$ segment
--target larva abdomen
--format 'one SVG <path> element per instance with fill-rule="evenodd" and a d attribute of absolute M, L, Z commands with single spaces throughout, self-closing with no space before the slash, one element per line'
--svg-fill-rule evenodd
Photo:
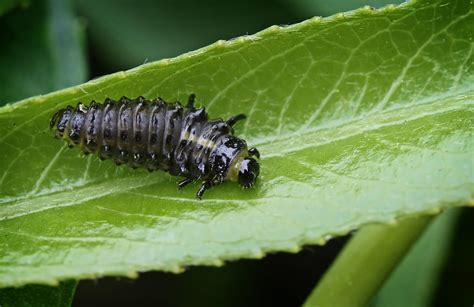
<path fill-rule="evenodd" d="M 112 159 L 118 164 L 128 164 L 133 167 L 148 166 L 153 169 L 170 167 L 162 162 L 169 161 L 164 158 L 170 154 L 172 142 L 166 145 L 163 139 L 164 132 L 170 133 L 174 132 L 170 128 L 166 129 L 165 120 L 170 119 L 171 115 L 175 113 L 175 109 L 161 101 L 147 102 L 142 98 L 131 100 L 124 97 L 117 101 L 108 100 L 103 104 L 92 102 L 89 108 L 80 103 L 70 113 L 70 118 L 64 132 L 60 136 L 67 140 L 73 145 L 78 145 L 86 154 L 95 153 L 102 159 Z M 151 139 L 147 137 L 152 127 Z"/>

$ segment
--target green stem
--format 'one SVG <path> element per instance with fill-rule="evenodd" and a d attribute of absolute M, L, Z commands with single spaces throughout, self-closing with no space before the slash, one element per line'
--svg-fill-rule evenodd
<path fill-rule="evenodd" d="M 422 307 L 431 306 L 437 295 L 436 291 L 442 281 L 441 276 L 451 252 L 451 247 L 456 230 L 458 221 L 463 208 L 451 208 L 439 215 L 435 219 L 423 233 L 400 263 L 385 282 L 372 301 L 372 307 L 382 307 L 386 306 L 397 307 L 413 306 Z"/>
<path fill-rule="evenodd" d="M 366 306 L 392 271 L 433 218 L 433 216 L 419 216 L 401 221 L 395 225 L 368 225 L 361 229 L 346 246 L 325 275 L 304 303 L 304 307 L 321 306 Z"/>

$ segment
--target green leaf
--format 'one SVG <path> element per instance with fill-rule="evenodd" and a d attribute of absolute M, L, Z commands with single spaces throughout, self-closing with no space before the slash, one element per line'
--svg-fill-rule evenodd
<path fill-rule="evenodd" d="M 66 281 L 61 283 L 57 286 L 52 286 L 30 285 L 19 288 L 6 288 L 0 290 L 0 306 L 5 307 L 25 307 L 29 306 L 42 307 L 40 306 L 49 307 L 67 307 L 71 306 L 75 291 L 77 281 Z"/>
<path fill-rule="evenodd" d="M 161 270 L 179 272 L 184 265 L 221 265 L 223 260 L 245 257 L 261 258 L 267 251 L 297 251 L 304 244 L 322 244 L 331 236 L 344 234 L 365 224 L 376 222 L 392 222 L 400 217 L 438 211 L 456 205 L 472 205 L 474 189 L 473 153 L 474 93 L 472 25 L 474 21 L 473 5 L 466 0 L 440 1 L 419 1 L 375 11 L 368 8 L 326 19 L 314 19 L 286 28 L 272 27 L 258 34 L 216 44 L 174 59 L 151 63 L 45 96 L 35 97 L 0 109 L 0 218 L 0 286 L 30 283 L 54 283 L 58 280 L 109 275 L 134 276 L 136 271 Z M 174 183 L 179 179 L 165 174 L 116 167 L 111 161 L 101 162 L 94 156 L 85 157 L 74 150 L 69 150 L 48 131 L 48 120 L 56 109 L 75 102 L 143 95 L 147 97 L 161 96 L 167 100 L 184 99 L 191 92 L 198 94 L 198 102 L 208 107 L 211 117 L 226 117 L 243 111 L 249 117 L 235 132 L 261 151 L 261 177 L 255 189 L 243 190 L 233 183 L 226 183 L 209 191 L 202 202 L 194 199 L 197 184 L 178 192 Z"/>
<path fill-rule="evenodd" d="M 85 60 L 81 41 L 82 29 L 73 18 L 70 1 L 56 0 L 35 1 L 21 9 L 14 10 L 0 19 L 0 45 L 4 46 L 0 50 L 0 82 L 1 86 L 0 97 L 0 105 L 34 95 L 43 94 L 59 89 L 84 82 L 86 78 Z"/>

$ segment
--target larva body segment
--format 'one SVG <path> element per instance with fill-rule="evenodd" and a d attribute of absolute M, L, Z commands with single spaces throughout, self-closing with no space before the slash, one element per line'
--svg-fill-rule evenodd
<path fill-rule="evenodd" d="M 245 141 L 233 135 L 232 125 L 246 117 L 242 113 L 227 120 L 217 119 L 209 120 L 204 108 L 196 109 L 193 105 L 195 96 L 191 94 L 186 107 L 178 103 L 168 103 L 160 98 L 149 100 L 142 97 L 131 99 L 124 97 L 117 101 L 106 99 L 103 104 L 92 101 L 88 107 L 81 103 L 75 107 L 69 106 L 56 112 L 51 119 L 50 127 L 56 129 L 56 137 L 61 138 L 68 142 L 70 147 L 79 147 L 87 154 L 92 153 L 97 155 L 102 159 L 112 159 L 117 165 L 126 164 L 134 168 L 143 167 L 151 171 L 158 170 L 168 171 L 172 175 L 186 177 L 178 185 L 179 189 L 196 180 L 204 180 L 196 196 L 201 198 L 205 190 L 225 180 L 237 181 L 244 187 L 252 187 L 259 174 L 259 164 L 252 156 L 260 157 L 256 148 L 248 148 Z"/>

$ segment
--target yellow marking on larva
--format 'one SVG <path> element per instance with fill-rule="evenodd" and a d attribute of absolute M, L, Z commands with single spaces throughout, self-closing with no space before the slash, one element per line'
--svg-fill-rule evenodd
<path fill-rule="evenodd" d="M 240 170 L 241 164 L 244 159 L 244 158 L 248 157 L 248 151 L 244 150 L 236 156 L 234 157 L 233 161 L 232 161 L 225 179 L 227 180 L 234 181 L 238 181 L 238 177 Z"/>
<path fill-rule="evenodd" d="M 203 146 L 203 148 L 210 148 L 215 149 L 216 143 L 208 139 L 205 140 L 205 142 L 202 142 L 201 138 L 198 142 L 198 144 Z"/>
<path fill-rule="evenodd" d="M 214 151 L 217 145 L 216 144 L 214 141 L 201 137 L 200 137 L 197 142 L 197 144 L 202 146 L 202 148 L 199 153 L 197 157 L 198 158 L 202 158 L 206 149 L 208 148 L 212 149 L 208 152 L 210 152 Z"/>
<path fill-rule="evenodd" d="M 185 140 L 188 141 L 188 140 L 192 142 L 195 142 L 197 138 L 196 135 L 192 134 L 191 134 L 188 132 L 183 132 L 181 138 L 181 140 Z"/>

